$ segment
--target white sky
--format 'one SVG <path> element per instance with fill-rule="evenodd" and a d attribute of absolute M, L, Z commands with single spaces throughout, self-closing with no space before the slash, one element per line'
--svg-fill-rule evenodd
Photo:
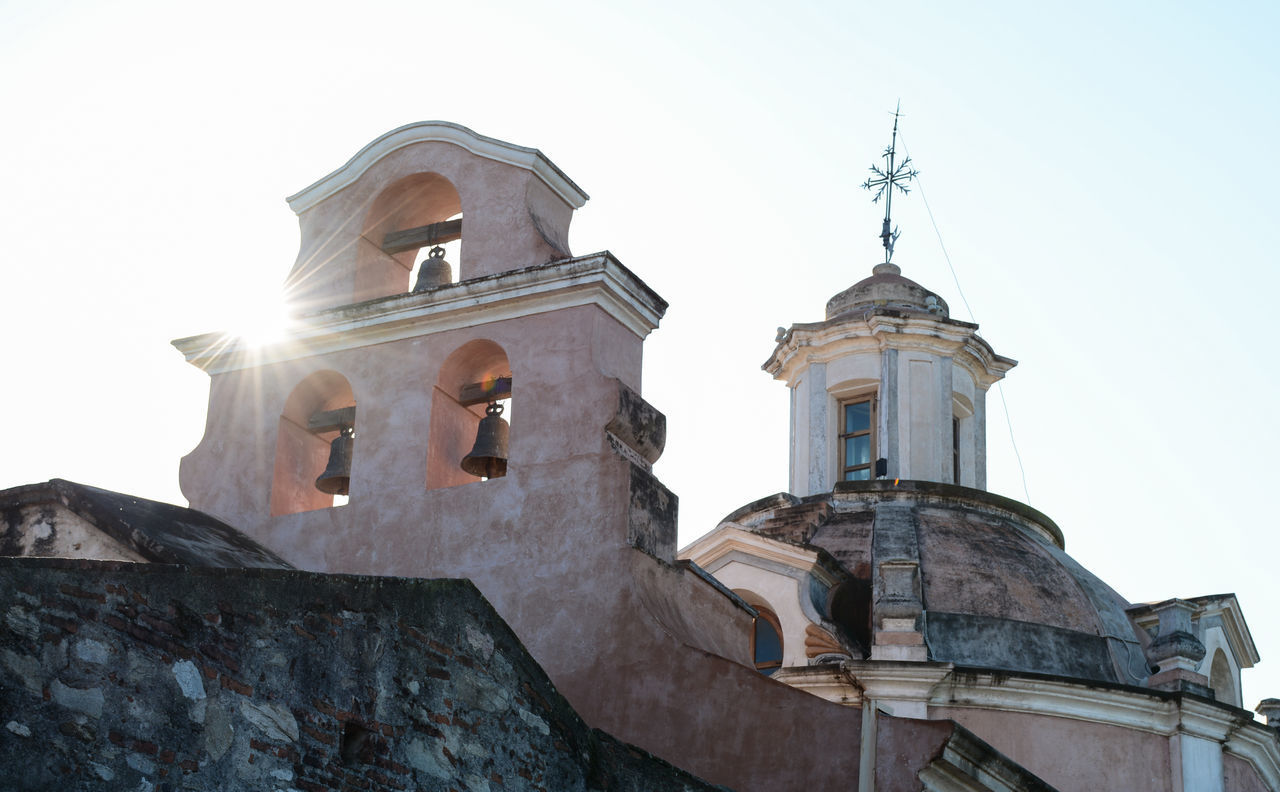
<path fill-rule="evenodd" d="M 571 228 L 574 253 L 610 249 L 672 304 L 646 346 L 645 397 L 669 416 L 669 444 L 657 472 L 680 497 L 682 545 L 741 504 L 786 488 L 787 390 L 760 371 L 779 325 L 821 319 L 826 299 L 866 275 L 879 256 L 879 209 L 858 186 L 886 143 L 894 101 L 902 98 L 904 139 L 983 335 L 1002 354 L 1021 360 L 1004 386 L 1033 504 L 1059 522 L 1071 553 L 1133 602 L 1236 591 L 1265 662 L 1245 675 L 1245 705 L 1280 693 L 1275 476 L 1280 394 L 1272 317 L 1280 293 L 1277 176 L 1280 5 L 1265 3 L 673 3 L 219 3 L 28 3 L 0 0 L 1 357 L 6 434 L 0 461 L 0 488 L 60 477 L 181 504 L 176 463 L 202 435 L 208 379 L 167 344 L 171 338 L 240 327 L 269 314 L 297 250 L 297 224 L 282 198 L 326 175 L 384 130 L 435 117 L 545 152 L 593 197 Z M 956 318 L 968 319 L 918 192 L 895 204 L 903 273 L 944 295 Z M 1025 500 L 998 397 L 990 399 L 990 489 Z"/>

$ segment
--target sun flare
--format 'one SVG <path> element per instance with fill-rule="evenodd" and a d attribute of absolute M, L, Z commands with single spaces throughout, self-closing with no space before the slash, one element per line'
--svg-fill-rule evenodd
<path fill-rule="evenodd" d="M 238 316 L 230 329 L 230 334 L 251 348 L 260 348 L 272 345 L 283 340 L 287 337 L 291 323 L 291 318 L 284 305 L 277 303 L 245 306 L 243 312 Z"/>

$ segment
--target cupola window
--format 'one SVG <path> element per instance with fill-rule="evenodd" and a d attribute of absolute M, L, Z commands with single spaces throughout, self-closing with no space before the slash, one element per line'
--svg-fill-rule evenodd
<path fill-rule="evenodd" d="M 865 397 L 841 403 L 841 431 L 839 437 L 839 445 L 841 457 L 841 480 L 850 481 L 859 481 L 870 480 L 874 477 L 875 439 L 875 406 L 873 397 Z"/>

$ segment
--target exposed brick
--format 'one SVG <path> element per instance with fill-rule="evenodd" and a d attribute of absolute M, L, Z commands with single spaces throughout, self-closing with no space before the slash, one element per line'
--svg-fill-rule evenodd
<path fill-rule="evenodd" d="M 206 656 L 214 660 L 234 673 L 238 673 L 240 669 L 239 664 L 236 659 L 211 642 L 204 642 L 199 645 L 199 651 Z"/>
<path fill-rule="evenodd" d="M 222 687 L 248 697 L 252 697 L 254 692 L 253 687 L 238 681 L 224 674 L 219 676 L 219 681 Z"/>
<path fill-rule="evenodd" d="M 155 743 L 144 740 L 134 740 L 130 745 L 131 750 L 148 755 L 154 756 L 158 754 L 159 748 Z"/>
<path fill-rule="evenodd" d="M 106 599 L 105 595 L 96 592 L 92 592 L 71 584 L 61 584 L 58 590 L 62 593 L 71 596 L 95 601 L 99 603 L 105 603 Z"/>
<path fill-rule="evenodd" d="M 327 734 L 303 723 L 300 727 L 300 731 L 305 734 L 320 742 L 330 746 L 335 746 L 337 743 L 337 738 L 331 734 Z"/>
<path fill-rule="evenodd" d="M 139 614 L 138 620 L 152 629 L 158 632 L 174 637 L 183 637 L 182 631 L 170 622 L 155 616 L 149 613 L 144 612 Z"/>

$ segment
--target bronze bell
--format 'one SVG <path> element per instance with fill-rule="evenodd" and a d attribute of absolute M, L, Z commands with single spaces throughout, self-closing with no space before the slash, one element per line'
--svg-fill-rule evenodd
<path fill-rule="evenodd" d="M 471 452 L 464 457 L 460 465 L 462 470 L 472 475 L 484 477 L 490 479 L 505 476 L 507 468 L 509 432 L 509 423 L 501 417 L 504 407 L 496 402 L 491 402 L 486 408 L 486 416 L 479 422 L 476 441 Z"/>
<path fill-rule="evenodd" d="M 327 467 L 316 480 L 315 487 L 322 492 L 334 495 L 347 495 L 349 491 L 350 474 L 354 442 L 353 437 L 353 427 L 346 426 L 341 429 L 341 433 L 331 443 L 330 454 Z"/>
<path fill-rule="evenodd" d="M 451 266 L 444 258 L 445 252 L 443 248 L 437 245 L 430 249 L 428 256 L 421 264 L 416 282 L 413 291 L 417 292 L 452 283 L 452 273 Z"/>

